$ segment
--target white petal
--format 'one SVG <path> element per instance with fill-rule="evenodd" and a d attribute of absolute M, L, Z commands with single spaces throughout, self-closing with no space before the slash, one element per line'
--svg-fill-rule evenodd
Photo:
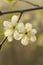
<path fill-rule="evenodd" d="M 4 21 L 3 24 L 3 26 L 7 29 L 12 27 L 12 26 L 11 22 L 7 21 Z"/>
<path fill-rule="evenodd" d="M 25 46 L 28 45 L 29 41 L 28 37 L 26 35 L 22 38 L 21 43 L 22 44 Z"/>
<path fill-rule="evenodd" d="M 12 36 L 8 36 L 7 38 L 10 43 L 13 39 Z"/>
<path fill-rule="evenodd" d="M 25 24 L 25 28 L 28 32 L 29 31 L 32 29 L 32 24 L 28 23 Z"/>
<path fill-rule="evenodd" d="M 36 36 L 31 36 L 30 41 L 35 42 L 36 40 Z"/>
<path fill-rule="evenodd" d="M 13 31 L 9 29 L 7 29 L 4 33 L 5 37 L 8 36 L 12 35 L 13 33 Z"/>
<path fill-rule="evenodd" d="M 37 34 L 37 30 L 36 29 L 32 29 L 31 32 L 33 34 Z"/>
<path fill-rule="evenodd" d="M 21 21 L 20 23 L 18 23 L 17 27 L 16 27 L 18 31 L 19 29 L 19 32 L 24 32 L 24 25 Z"/>
<path fill-rule="evenodd" d="M 19 40 L 23 37 L 23 34 L 21 34 L 17 31 L 15 31 L 14 34 L 14 39 Z"/>
<path fill-rule="evenodd" d="M 13 16 L 12 17 L 11 21 L 13 25 L 14 26 L 15 26 L 17 22 L 19 17 L 15 15 Z"/>

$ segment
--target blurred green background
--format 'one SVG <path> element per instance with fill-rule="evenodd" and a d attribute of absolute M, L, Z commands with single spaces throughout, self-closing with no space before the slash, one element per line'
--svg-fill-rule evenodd
<path fill-rule="evenodd" d="M 34 43 L 29 44 L 31 45 L 25 46 L 21 45 L 20 41 L 12 40 L 14 41 L 10 43 L 7 41 L 4 43 L 0 51 L 0 65 L 43 65 L 43 10 L 36 10 L 38 11 L 33 11 L 24 13 L 20 21 L 23 21 L 24 23 L 27 22 L 31 22 L 33 25 L 37 30 L 38 31 L 37 36 L 37 41 Z M 21 1 L 17 1 L 17 2 L 16 4 L 15 0 L 13 0 L 13 2 L 7 2 L 4 0 L 0 0 L 0 11 L 4 12 L 9 11 L 20 9 L 32 8 L 35 7 L 29 4 L 27 4 Z M 0 17 L 0 43 L 1 41 L 4 37 L 4 33 L 3 35 L 4 32 L 3 27 L 3 22 L 4 20 L 8 20 L 11 19 L 12 15 L 17 14 L 17 15 L 20 13 L 12 13 L 14 14 L 9 14 L 1 16 Z M 31 3 L 37 4 L 41 6 L 43 6 L 43 0 L 26 0 L 31 2 L 33 2 Z M 11 0 L 11 1 L 12 1 L 12 0 Z"/>

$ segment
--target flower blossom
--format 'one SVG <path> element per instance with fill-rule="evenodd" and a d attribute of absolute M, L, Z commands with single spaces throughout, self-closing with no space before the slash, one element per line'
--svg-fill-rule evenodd
<path fill-rule="evenodd" d="M 29 41 L 34 42 L 36 41 L 36 36 L 35 36 L 37 32 L 37 30 L 35 29 L 33 29 L 32 24 L 28 23 L 25 24 L 25 25 L 22 23 L 23 24 L 19 23 L 16 28 L 17 28 L 17 29 L 14 34 L 14 39 L 19 40 L 21 40 L 21 44 L 25 45 L 25 46 L 29 44 Z"/>
<path fill-rule="evenodd" d="M 17 24 L 18 19 L 19 17 L 15 15 L 13 17 L 12 15 L 11 22 L 9 21 L 5 21 L 3 22 L 4 30 L 4 34 L 6 38 L 7 36 L 7 38 L 10 43 L 13 39 L 13 34 L 15 30 L 15 28 Z"/>
<path fill-rule="evenodd" d="M 19 17 L 15 15 L 13 17 L 12 15 L 11 22 L 9 21 L 4 21 L 3 24 L 4 28 L 4 32 L 5 38 L 6 36 L 8 40 L 10 43 L 13 39 L 14 38 L 16 40 L 21 40 L 21 44 L 25 45 L 25 46 L 29 44 L 29 41 L 34 42 L 36 41 L 36 38 L 37 30 L 33 28 L 31 23 L 27 23 L 25 24 L 21 22 L 18 22 Z"/>

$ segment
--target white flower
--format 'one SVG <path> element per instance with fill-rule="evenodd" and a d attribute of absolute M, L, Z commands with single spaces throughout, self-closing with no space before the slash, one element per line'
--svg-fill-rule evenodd
<path fill-rule="evenodd" d="M 35 35 L 37 32 L 37 30 L 32 28 L 32 24 L 28 23 L 27 23 L 24 25 L 23 23 L 19 23 L 16 28 L 17 28 L 18 32 L 17 30 L 14 34 L 14 39 L 19 40 L 21 39 L 21 44 L 25 45 L 25 46 L 29 44 L 29 41 L 35 42 L 36 40 L 36 36 Z M 19 24 L 20 24 L 20 25 L 19 26 Z"/>
<path fill-rule="evenodd" d="M 36 36 L 35 35 L 37 32 L 37 30 L 32 28 L 32 24 L 28 23 L 26 23 L 25 26 L 25 34 L 23 38 L 22 37 L 21 42 L 23 45 L 27 45 L 29 42 L 30 41 L 35 42 L 36 40 Z M 24 41 L 25 41 L 25 42 L 24 43 Z"/>
<path fill-rule="evenodd" d="M 13 39 L 14 38 L 16 40 L 21 40 L 21 44 L 25 45 L 25 46 L 29 44 L 29 41 L 35 42 L 36 40 L 36 36 L 35 35 L 37 34 L 37 30 L 32 28 L 32 24 L 30 23 L 26 23 L 25 26 L 22 22 L 18 22 L 18 19 L 19 17 L 15 15 L 13 17 L 12 15 L 11 22 L 7 21 L 4 21 L 3 24 L 5 32 L 4 31 L 5 38 L 6 36 L 8 40 L 10 43 Z"/>
<path fill-rule="evenodd" d="M 11 22 L 7 21 L 4 21 L 3 24 L 5 32 L 4 33 L 5 37 L 7 37 L 8 41 L 12 41 L 13 39 L 12 40 L 13 36 L 13 33 L 15 29 L 18 19 L 18 16 L 14 15 L 13 17 L 12 15 Z"/>
<path fill-rule="evenodd" d="M 32 28 L 32 24 L 28 23 L 25 24 L 25 29 L 26 31 L 25 31 L 25 35 L 21 41 L 21 42 L 23 45 L 27 45 L 29 43 L 29 41 L 35 42 L 36 41 L 36 37 L 35 34 L 37 33 L 37 30 Z M 24 39 L 24 41 L 22 41 Z M 25 38 L 25 39 L 24 38 Z M 25 41 L 25 42 L 24 42 Z"/>

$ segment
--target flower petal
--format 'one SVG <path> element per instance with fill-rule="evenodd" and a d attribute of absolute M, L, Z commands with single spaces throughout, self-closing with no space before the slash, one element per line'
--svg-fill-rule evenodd
<path fill-rule="evenodd" d="M 28 45 L 29 41 L 28 37 L 26 35 L 22 38 L 21 43 L 22 44 L 25 46 Z"/>
<path fill-rule="evenodd" d="M 12 36 L 8 36 L 7 38 L 10 43 L 13 39 Z"/>
<path fill-rule="evenodd" d="M 19 22 L 16 28 L 19 32 L 24 32 L 24 25 L 21 21 L 20 24 Z"/>
<path fill-rule="evenodd" d="M 4 33 L 5 37 L 9 36 L 13 34 L 13 31 L 9 29 L 7 29 Z"/>
<path fill-rule="evenodd" d="M 36 29 L 32 29 L 31 32 L 33 34 L 37 34 L 37 30 Z"/>
<path fill-rule="evenodd" d="M 12 17 L 11 21 L 13 25 L 14 26 L 15 26 L 17 22 L 19 17 L 15 15 L 13 16 Z"/>
<path fill-rule="evenodd" d="M 36 40 L 36 36 L 31 36 L 30 41 L 35 42 Z"/>
<path fill-rule="evenodd" d="M 7 21 L 5 21 L 4 20 L 3 25 L 5 28 L 6 29 L 13 27 L 12 26 L 11 22 Z"/>
<path fill-rule="evenodd" d="M 29 31 L 32 29 L 32 24 L 28 23 L 25 24 L 25 28 L 28 32 Z"/>
<path fill-rule="evenodd" d="M 19 40 L 23 37 L 23 34 L 21 34 L 17 31 L 15 31 L 14 34 L 14 39 Z"/>

